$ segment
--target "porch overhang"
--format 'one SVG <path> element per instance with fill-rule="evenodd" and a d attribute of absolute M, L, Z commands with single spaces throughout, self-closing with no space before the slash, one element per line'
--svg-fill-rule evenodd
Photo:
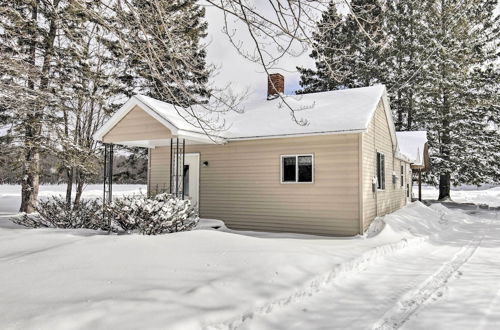
<path fill-rule="evenodd" d="M 151 139 L 129 140 L 124 141 L 120 140 L 104 139 L 99 141 L 105 143 L 121 145 L 131 147 L 151 148 L 152 149 L 159 147 L 170 146 L 172 139 L 176 140 L 177 139 L 185 141 L 186 145 L 209 144 L 223 144 L 226 142 L 223 140 L 214 138 L 213 140 L 209 140 L 202 138 L 189 136 L 187 135 L 182 134 L 178 135 L 172 135 L 168 138 L 162 139 Z"/>
<path fill-rule="evenodd" d="M 198 132 L 195 127 L 191 129 L 180 128 L 164 114 L 160 113 L 141 100 L 139 97 L 133 96 L 107 121 L 96 132 L 92 138 L 97 141 L 134 147 L 140 147 L 151 148 L 170 145 L 171 139 L 180 139 L 185 140 L 187 144 L 221 144 L 226 142 L 223 138 L 206 133 L 202 131 Z M 183 123 L 184 127 L 188 124 Z"/>

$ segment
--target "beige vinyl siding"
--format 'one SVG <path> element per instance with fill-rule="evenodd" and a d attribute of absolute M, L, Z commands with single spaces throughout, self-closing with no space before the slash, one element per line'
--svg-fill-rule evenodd
<path fill-rule="evenodd" d="M 224 145 L 187 145 L 186 152 L 200 152 L 200 162 L 208 161 L 208 167 L 200 166 L 200 215 L 205 218 L 214 218 L 224 220 L 229 227 L 234 229 L 294 232 L 327 235 L 353 235 L 359 233 L 359 173 L 358 169 L 359 143 L 359 134 L 342 134 L 305 137 L 230 142 Z M 314 154 L 314 183 L 284 184 L 280 183 L 281 155 Z M 159 147 L 151 150 L 151 189 L 168 187 L 170 147 Z"/>
<path fill-rule="evenodd" d="M 157 147 L 159 148 L 150 149 L 149 154 L 149 162 L 150 172 L 149 176 L 148 189 L 151 194 L 154 194 L 162 192 L 168 192 L 169 188 L 170 164 L 170 147 Z"/>
<path fill-rule="evenodd" d="M 363 158 L 362 162 L 363 188 L 363 226 L 365 230 L 374 218 L 395 211 L 406 204 L 406 186 L 400 187 L 400 160 L 394 157 L 394 148 L 389 127 L 382 100 L 378 106 L 374 116 L 369 125 L 367 132 L 362 134 L 362 148 Z M 377 152 L 382 152 L 385 156 L 385 190 L 380 190 L 372 191 L 372 181 L 374 176 L 376 176 L 376 162 Z M 392 184 L 392 177 L 394 171 L 398 178 L 396 184 Z"/>
<path fill-rule="evenodd" d="M 108 143 L 113 143 L 127 141 L 152 140 L 169 138 L 171 138 L 171 131 L 143 110 L 136 106 L 123 118 L 103 137 L 103 142 Z"/>

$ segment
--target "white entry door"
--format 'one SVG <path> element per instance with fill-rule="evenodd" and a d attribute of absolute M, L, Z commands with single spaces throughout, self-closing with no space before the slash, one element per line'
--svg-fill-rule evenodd
<path fill-rule="evenodd" d="M 184 184 L 183 182 L 184 190 L 184 194 L 185 198 L 189 198 L 194 206 L 198 208 L 199 202 L 199 185 L 200 155 L 197 153 L 186 153 L 185 156 L 184 167 L 183 172 Z"/>

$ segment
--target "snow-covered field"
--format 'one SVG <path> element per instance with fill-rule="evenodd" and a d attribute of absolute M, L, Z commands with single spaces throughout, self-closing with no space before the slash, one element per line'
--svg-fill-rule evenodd
<path fill-rule="evenodd" d="M 470 186 L 461 187 L 453 188 L 451 194 L 451 199 L 458 203 L 465 203 L 484 204 L 488 205 L 492 207 L 500 207 L 500 187 L 493 187 L 487 188 Z M 428 186 L 422 186 L 422 198 L 425 200 L 435 200 L 438 198 L 439 192 L 436 187 Z M 413 187 L 414 196 L 418 196 L 418 190 L 417 185 Z"/>
<path fill-rule="evenodd" d="M 452 191 L 452 198 L 455 202 L 464 203 L 487 204 L 492 207 L 500 207 L 500 187 L 486 188 L 465 187 L 463 188 L 457 188 Z M 20 206 L 21 190 L 20 185 L 0 185 L 0 214 L 11 214 L 17 212 Z M 120 184 L 115 184 L 113 187 L 114 196 L 129 195 L 146 191 L 146 185 Z M 42 198 L 54 195 L 65 195 L 66 185 L 41 185 L 39 196 Z M 93 184 L 85 186 L 83 198 L 101 198 L 103 189 L 102 184 Z M 438 192 L 437 188 L 429 186 L 423 186 L 423 199 L 430 200 L 435 200 L 438 196 Z M 418 191 L 416 186 L 413 188 L 414 196 L 418 196 Z"/>
<path fill-rule="evenodd" d="M 136 235 L 110 235 L 87 230 L 23 229 L 9 223 L 6 217 L 0 220 L 0 329 L 314 329 L 490 329 L 497 329 L 500 322 L 500 213 L 474 208 L 449 210 L 438 203 L 429 208 L 419 203 L 414 203 L 378 221 L 365 237 L 345 238 L 330 238 L 300 235 L 242 232 L 208 229 L 208 221 L 197 231 L 151 237 Z"/>
<path fill-rule="evenodd" d="M 16 212 L 19 210 L 21 198 L 21 185 L 0 185 L 0 214 L 11 214 Z M 132 194 L 146 191 L 146 185 L 120 185 L 113 185 L 113 195 L 118 196 Z M 41 185 L 39 194 L 40 198 L 56 195 L 64 195 L 66 190 L 66 185 Z M 83 198 L 102 198 L 103 194 L 103 188 L 102 184 L 92 184 L 86 186 L 83 194 Z"/>

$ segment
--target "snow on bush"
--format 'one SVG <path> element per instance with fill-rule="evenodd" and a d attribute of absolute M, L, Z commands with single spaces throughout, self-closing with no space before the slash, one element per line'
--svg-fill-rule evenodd
<path fill-rule="evenodd" d="M 107 210 L 113 217 L 113 221 L 126 231 L 136 231 L 142 234 L 151 235 L 191 230 L 196 226 L 199 218 L 195 208 L 191 205 L 191 201 L 178 198 L 170 194 L 158 194 L 153 198 L 148 198 L 145 196 L 130 196 L 115 200 L 108 206 Z"/>
<path fill-rule="evenodd" d="M 152 235 L 190 230 L 196 226 L 199 218 L 195 208 L 191 204 L 190 200 L 184 200 L 169 194 L 161 194 L 151 198 L 141 195 L 136 195 L 120 198 L 105 206 L 103 211 L 102 200 L 96 199 L 83 200 L 77 205 L 68 205 L 63 197 L 56 196 L 40 201 L 36 209 L 37 213 L 29 214 L 13 219 L 15 223 L 33 228 L 47 227 L 52 228 L 80 229 L 80 228 L 118 232 L 136 232 L 148 235 Z"/>
<path fill-rule="evenodd" d="M 103 219 L 102 204 L 98 199 L 86 199 L 81 201 L 76 205 L 69 205 L 63 197 L 59 196 L 52 196 L 39 202 L 36 208 L 37 213 L 31 214 L 27 214 L 21 217 L 14 218 L 13 221 L 18 224 L 33 228 L 49 227 L 50 228 L 68 228 L 77 229 L 81 228 L 98 230 L 96 229 L 109 230 L 109 221 Z"/>

